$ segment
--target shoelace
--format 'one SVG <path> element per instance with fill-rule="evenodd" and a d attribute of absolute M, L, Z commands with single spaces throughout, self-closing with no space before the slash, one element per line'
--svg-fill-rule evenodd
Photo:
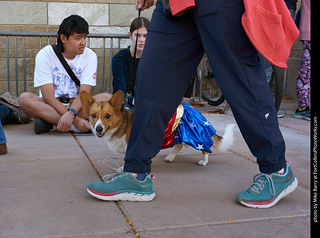
<path fill-rule="evenodd" d="M 123 168 L 123 166 L 120 166 L 114 159 L 110 158 L 106 158 L 103 160 L 103 164 L 107 167 L 113 170 L 115 172 L 108 174 L 107 174 L 102 177 L 104 181 L 107 181 L 113 179 L 115 177 L 120 175 L 124 173 Z M 111 161 L 118 167 L 112 167 L 106 164 L 106 161 Z"/>
<path fill-rule="evenodd" d="M 255 175 L 253 179 L 253 185 L 251 185 L 250 189 L 259 193 L 264 187 L 264 181 L 267 181 L 269 184 L 270 193 L 274 196 L 275 194 L 275 190 L 273 180 L 271 175 L 263 173 L 258 173 L 260 174 Z M 266 179 L 263 179 L 264 178 Z"/>
<path fill-rule="evenodd" d="M 102 177 L 102 178 L 105 182 L 109 182 L 113 181 L 114 178 L 120 175 L 124 174 L 123 166 L 120 166 L 115 160 L 115 159 L 110 158 L 106 158 L 103 160 L 103 164 L 107 167 L 113 170 L 115 172 L 107 174 Z M 111 161 L 118 167 L 112 167 L 106 164 L 106 161 Z M 152 181 L 155 177 L 155 175 L 151 175 L 151 176 Z"/>

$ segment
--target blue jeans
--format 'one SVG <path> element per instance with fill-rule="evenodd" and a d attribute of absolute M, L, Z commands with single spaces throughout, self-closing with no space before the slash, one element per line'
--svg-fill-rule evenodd
<path fill-rule="evenodd" d="M 0 144 L 2 144 L 7 143 L 7 142 L 2 126 L 1 122 L 0 125 Z"/>
<path fill-rule="evenodd" d="M 8 143 L 7 142 L 2 126 L 2 123 L 5 119 L 10 113 L 11 112 L 9 108 L 5 106 L 1 105 L 0 106 L 0 144 Z"/>

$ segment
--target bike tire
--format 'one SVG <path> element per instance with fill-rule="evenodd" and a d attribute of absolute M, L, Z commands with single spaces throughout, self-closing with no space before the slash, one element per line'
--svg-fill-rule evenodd
<path fill-rule="evenodd" d="M 224 96 L 222 94 L 220 97 L 212 98 L 208 97 L 204 91 L 202 89 L 201 91 L 201 98 L 206 101 L 207 101 L 209 105 L 216 106 L 217 106 L 223 103 L 225 100 Z M 196 82 L 195 84 L 198 92 L 200 93 L 200 82 L 198 78 L 198 77 L 197 73 L 195 76 L 195 82 Z"/>

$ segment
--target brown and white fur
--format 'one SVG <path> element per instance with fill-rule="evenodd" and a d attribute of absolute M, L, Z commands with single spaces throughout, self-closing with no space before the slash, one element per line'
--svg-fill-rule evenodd
<path fill-rule="evenodd" d="M 95 102 L 91 95 L 85 91 L 81 91 L 80 95 L 80 99 L 83 107 L 89 117 L 90 122 L 92 131 L 97 138 L 104 138 L 107 143 L 108 147 L 114 152 L 121 153 L 126 153 L 127 145 L 131 128 L 133 115 L 133 111 L 129 109 L 124 109 L 122 112 L 121 110 L 124 99 L 124 95 L 122 91 L 116 92 L 109 101 Z"/>
<path fill-rule="evenodd" d="M 125 109 L 121 111 L 122 104 L 124 100 L 124 95 L 122 91 L 117 91 L 109 101 L 95 102 L 91 95 L 85 91 L 81 91 L 80 98 L 82 105 L 88 115 L 92 130 L 95 136 L 99 138 L 104 138 L 108 146 L 113 152 L 122 153 L 126 152 L 129 136 L 132 124 L 133 112 L 131 109 Z M 210 149 L 217 149 L 220 151 L 228 151 L 233 144 L 233 132 L 234 124 L 227 125 L 223 138 L 216 134 L 212 137 L 214 144 Z M 177 144 L 169 155 L 163 159 L 167 162 L 172 162 L 179 151 L 183 148 L 184 144 Z M 203 156 L 202 160 L 197 163 L 202 166 L 206 166 L 208 162 L 208 152 L 202 152 Z"/>

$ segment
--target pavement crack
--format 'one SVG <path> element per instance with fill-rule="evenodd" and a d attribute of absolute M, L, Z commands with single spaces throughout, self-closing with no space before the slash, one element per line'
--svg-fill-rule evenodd
<path fill-rule="evenodd" d="M 85 155 L 94 169 L 97 174 L 102 181 L 103 181 L 103 177 L 100 171 L 95 163 L 90 157 L 88 153 L 87 153 L 85 149 L 77 138 L 74 134 L 73 132 L 71 133 L 74 138 L 78 144 L 79 146 L 82 150 Z"/>
<path fill-rule="evenodd" d="M 81 144 L 80 142 L 74 134 L 75 133 L 71 133 L 72 135 L 87 158 L 92 166 L 99 177 L 101 181 L 105 181 L 103 180 L 103 176 L 99 169 L 95 163 L 90 157 L 88 153 L 87 153 L 85 149 Z M 114 201 L 114 203 L 117 207 L 123 216 L 125 220 L 129 226 L 132 232 L 135 236 L 135 237 L 139 238 L 140 236 L 138 232 L 136 230 L 134 226 L 127 216 L 124 211 L 121 207 L 118 201 Z"/>
<path fill-rule="evenodd" d="M 124 211 L 121 207 L 119 203 L 120 202 L 116 202 L 115 200 L 114 204 L 115 203 L 120 211 L 124 217 L 124 218 L 130 227 L 131 230 L 136 237 L 140 237 L 140 235 L 136 230 L 132 223 L 129 219 L 127 215 L 126 215 Z"/>

